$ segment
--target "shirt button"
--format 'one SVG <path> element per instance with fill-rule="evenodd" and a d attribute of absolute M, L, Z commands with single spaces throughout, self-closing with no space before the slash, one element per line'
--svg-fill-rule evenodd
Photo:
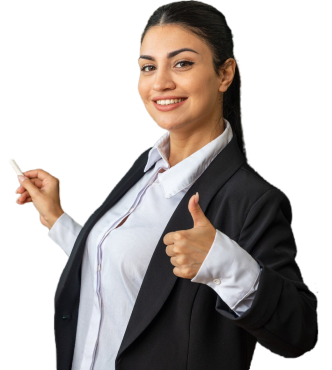
<path fill-rule="evenodd" d="M 97 271 L 100 271 L 101 267 L 99 263 L 97 266 Z"/>
<path fill-rule="evenodd" d="M 214 279 L 213 282 L 218 285 L 221 283 L 220 279 Z"/>

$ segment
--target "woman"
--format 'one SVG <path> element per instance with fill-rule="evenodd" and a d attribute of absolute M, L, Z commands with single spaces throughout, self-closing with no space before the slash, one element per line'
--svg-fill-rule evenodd
<path fill-rule="evenodd" d="M 317 340 L 316 298 L 304 283 L 295 260 L 296 247 L 291 228 L 291 206 L 285 194 L 262 178 L 247 162 L 242 133 L 240 109 L 240 75 L 233 53 L 232 34 L 223 15 L 210 5 L 195 1 L 170 3 L 157 9 L 150 18 L 141 38 L 139 92 L 148 112 L 158 125 L 167 131 L 152 147 L 143 152 L 101 205 L 81 227 L 62 210 L 59 197 L 59 180 L 42 170 L 27 171 L 17 191 L 20 195 L 18 204 L 33 202 L 40 214 L 41 223 L 50 229 L 49 236 L 64 249 L 69 258 L 60 279 L 55 297 L 55 335 L 57 351 L 57 369 L 108 369 L 173 369 L 186 370 L 216 369 L 239 370 L 249 368 L 257 341 L 273 352 L 286 357 L 297 357 L 313 348 Z"/>

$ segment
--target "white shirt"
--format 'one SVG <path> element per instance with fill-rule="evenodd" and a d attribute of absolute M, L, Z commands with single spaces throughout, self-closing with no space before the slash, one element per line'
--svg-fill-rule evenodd
<path fill-rule="evenodd" d="M 149 153 L 144 175 L 121 199 L 98 220 L 88 235 L 83 256 L 79 312 L 72 370 L 114 370 L 116 357 L 145 274 L 156 246 L 170 218 L 181 200 L 191 186 L 204 171 L 215 157 L 229 142 L 233 135 L 229 122 L 225 120 L 225 129 L 223 133 L 200 149 L 171 168 L 168 162 L 169 152 L 169 132 L 165 133 L 155 144 Z M 191 282 L 205 284 L 211 287 L 233 311 L 240 315 L 250 307 L 259 283 L 260 266 L 241 246 L 217 229 L 213 244 L 198 272 Z M 65 252 L 69 256 L 82 226 L 76 223 L 68 214 L 64 213 L 56 221 L 48 234 Z M 122 226 L 115 228 L 127 215 L 130 215 Z M 158 173 L 162 167 L 166 172 Z"/>

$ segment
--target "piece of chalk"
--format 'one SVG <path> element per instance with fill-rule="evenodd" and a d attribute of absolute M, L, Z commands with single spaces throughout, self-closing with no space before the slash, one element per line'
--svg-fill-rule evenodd
<path fill-rule="evenodd" d="M 9 161 L 12 166 L 18 175 L 23 175 L 23 174 L 19 167 L 16 163 L 14 159 L 10 159 Z"/>

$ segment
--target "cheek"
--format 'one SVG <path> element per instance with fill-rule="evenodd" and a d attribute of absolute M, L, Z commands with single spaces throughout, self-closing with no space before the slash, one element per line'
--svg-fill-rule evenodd
<path fill-rule="evenodd" d="M 141 89 L 142 91 L 141 86 L 141 82 L 140 84 L 139 80 L 137 80 L 137 93 L 140 97 L 142 94 Z"/>
<path fill-rule="evenodd" d="M 203 74 L 203 73 L 197 76 L 196 84 L 199 86 L 199 90 L 201 91 L 201 94 L 208 95 L 212 93 L 216 87 L 216 78 L 214 75 L 208 74 Z"/>
<path fill-rule="evenodd" d="M 149 90 L 150 92 L 149 85 L 144 79 L 140 78 L 138 84 L 138 90 L 141 97 L 143 101 L 146 101 L 148 99 L 149 95 Z"/>
<path fill-rule="evenodd" d="M 218 92 L 218 87 L 216 83 L 216 79 L 215 76 L 201 74 L 196 76 L 195 81 L 192 82 L 191 86 L 191 90 L 190 90 L 195 101 L 195 109 L 202 109 L 206 108 L 211 107 L 215 104 L 216 95 Z"/>
<path fill-rule="evenodd" d="M 206 105 L 206 103 L 210 100 L 210 96 L 212 91 L 211 89 L 210 82 L 200 76 L 198 76 L 190 79 L 184 88 L 184 89 L 192 99 L 193 103 L 195 100 L 195 106 L 199 107 L 202 106 Z"/>

